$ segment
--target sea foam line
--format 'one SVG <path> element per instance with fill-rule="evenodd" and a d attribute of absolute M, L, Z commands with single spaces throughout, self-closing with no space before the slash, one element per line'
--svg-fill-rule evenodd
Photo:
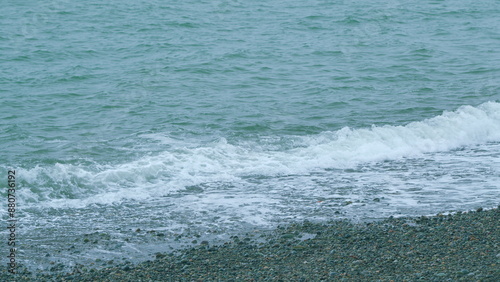
<path fill-rule="evenodd" d="M 333 132 L 324 132 L 318 135 L 298 137 L 300 141 L 294 149 L 278 150 L 269 150 L 259 143 L 241 145 L 228 143 L 223 137 L 217 142 L 196 147 L 175 147 L 154 156 L 147 156 L 132 162 L 111 166 L 80 167 L 75 165 L 61 164 L 45 167 L 38 167 L 21 171 L 29 185 L 40 186 L 47 185 L 43 189 L 27 191 L 25 197 L 37 202 L 49 200 L 57 206 L 64 205 L 86 205 L 94 203 L 107 204 L 135 198 L 140 191 L 141 198 L 156 197 L 184 189 L 189 186 L 205 183 L 224 182 L 234 183 L 255 175 L 268 176 L 306 174 L 318 169 L 337 168 L 348 168 L 362 163 L 421 156 L 422 154 L 456 149 L 465 146 L 500 141 L 500 103 L 488 102 L 475 107 L 471 106 L 463 106 L 456 110 L 423 121 L 413 122 L 403 126 L 372 126 L 371 128 L 353 129 L 347 127 Z M 67 191 L 60 194 L 56 190 Z"/>

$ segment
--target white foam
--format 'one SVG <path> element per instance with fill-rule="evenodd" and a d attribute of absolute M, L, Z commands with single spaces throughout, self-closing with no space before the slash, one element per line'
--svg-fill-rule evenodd
<path fill-rule="evenodd" d="M 434 118 L 418 122 L 411 123 L 405 126 L 393 126 L 373 127 L 369 129 L 356 129 L 344 128 L 334 133 L 332 140 L 315 144 L 303 149 L 297 149 L 297 155 L 306 160 L 319 162 L 321 167 L 342 167 L 346 165 L 366 162 L 417 156 L 425 153 L 451 150 L 464 146 L 500 140 L 500 103 L 489 102 L 477 107 L 468 106 L 462 107 L 454 112 L 447 112 Z"/>
<path fill-rule="evenodd" d="M 150 135 L 146 136 L 172 145 L 168 150 L 153 156 L 146 156 L 132 162 L 115 165 L 85 167 L 66 164 L 60 164 L 44 167 L 38 166 L 32 169 L 22 171 L 23 177 L 28 184 L 39 187 L 46 185 L 45 189 L 25 191 L 24 197 L 35 202 L 44 202 L 51 206 L 84 206 L 94 203 L 109 204 L 131 199 L 165 196 L 190 186 L 216 182 L 238 182 L 250 176 L 270 176 L 307 174 L 319 169 L 351 167 L 362 163 L 419 156 L 426 153 L 447 151 L 470 145 L 500 141 L 500 103 L 488 102 L 476 107 L 464 106 L 453 112 L 446 112 L 437 117 L 401 126 L 374 126 L 370 128 L 356 129 L 346 128 L 333 132 L 324 132 L 315 136 L 291 137 L 300 144 L 291 149 L 271 150 L 258 143 L 229 144 L 223 137 L 217 142 L 195 146 L 174 142 L 170 139 Z M 57 192 L 54 186 L 69 187 L 70 191 L 65 193 Z"/>

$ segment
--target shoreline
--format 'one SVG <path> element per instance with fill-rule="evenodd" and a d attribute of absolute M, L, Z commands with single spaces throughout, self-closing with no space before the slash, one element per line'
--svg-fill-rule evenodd
<path fill-rule="evenodd" d="M 205 240 L 195 247 L 167 254 L 157 254 L 155 260 L 135 264 L 116 264 L 106 268 L 94 269 L 79 265 L 72 273 L 34 274 L 23 272 L 14 275 L 7 273 L 5 266 L 0 275 L 0 281 L 145 281 L 261 281 L 265 280 L 302 281 L 368 281 L 372 280 L 389 281 L 419 280 L 432 281 L 500 281 L 500 212 L 499 207 L 487 210 L 480 208 L 475 211 L 450 213 L 430 216 L 390 218 L 375 222 L 353 223 L 345 220 L 320 223 L 303 222 L 285 226 L 264 234 L 257 240 L 242 236 L 232 236 L 231 240 L 217 246 L 211 246 Z"/>

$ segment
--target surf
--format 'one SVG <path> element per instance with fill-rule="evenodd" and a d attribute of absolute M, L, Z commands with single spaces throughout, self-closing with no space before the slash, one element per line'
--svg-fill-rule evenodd
<path fill-rule="evenodd" d="M 290 175 L 306 175 L 320 170 L 353 168 L 360 164 L 420 157 L 426 154 L 448 151 L 474 145 L 500 141 L 500 104 L 496 102 L 487 102 L 477 106 L 467 105 L 432 118 L 403 125 L 373 126 L 369 128 L 355 128 L 345 127 L 336 131 L 327 131 L 316 135 L 283 137 L 271 148 L 262 142 L 229 142 L 221 136 L 217 141 L 200 144 L 190 144 L 176 142 L 167 150 L 155 155 L 146 155 L 134 161 L 120 164 L 95 164 L 89 165 L 61 164 L 34 167 L 30 169 L 19 168 L 25 190 L 23 196 L 29 203 L 47 202 L 55 206 L 66 205 L 85 206 L 93 203 L 110 204 L 132 199 L 145 199 L 169 194 L 193 186 L 210 183 L 235 183 L 244 182 L 257 177 L 278 177 Z"/>

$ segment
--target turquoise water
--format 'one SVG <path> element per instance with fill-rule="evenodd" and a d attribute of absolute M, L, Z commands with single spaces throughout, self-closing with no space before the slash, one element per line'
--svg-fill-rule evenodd
<path fill-rule="evenodd" d="M 71 264 L 120 257 L 136 260 L 151 258 L 151 253 L 189 245 L 193 239 L 216 241 L 237 233 L 305 219 L 322 221 L 339 218 L 360 220 L 497 206 L 500 195 L 500 2 L 494 1 L 157 1 L 8 1 L 0 6 L 0 116 L 1 172 L 14 168 L 18 173 L 18 216 L 20 220 L 21 261 L 34 268 L 46 268 L 50 261 Z M 81 236 L 105 236 L 93 244 L 84 243 Z M 138 229 L 160 232 L 165 236 L 150 236 L 134 231 Z"/>

